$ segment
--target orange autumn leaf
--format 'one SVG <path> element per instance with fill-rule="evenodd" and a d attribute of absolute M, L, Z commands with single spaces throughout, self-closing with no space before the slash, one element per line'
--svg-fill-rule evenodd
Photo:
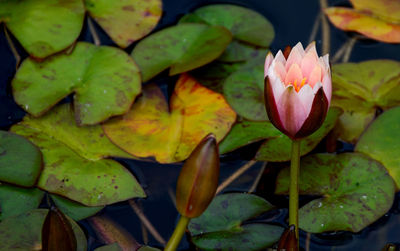
<path fill-rule="evenodd" d="M 355 9 L 339 7 L 334 7 L 325 9 L 325 13 L 333 24 L 340 29 L 348 31 L 356 31 L 370 38 L 380 41 L 390 43 L 400 43 L 400 1 L 396 0 L 351 0 L 352 3 Z"/>
<path fill-rule="evenodd" d="M 132 155 L 139 157 L 154 157 L 159 163 L 169 163 L 178 162 L 186 159 L 203 137 L 210 133 L 216 134 L 217 141 L 221 141 L 229 131 L 236 118 L 236 114 L 225 100 L 223 96 L 204 87 L 193 78 L 186 74 L 182 74 L 177 82 L 171 98 L 169 107 L 160 89 L 155 85 L 148 85 L 143 89 L 143 94 L 128 113 L 121 117 L 115 118 L 104 124 L 103 129 L 112 142 Z"/>

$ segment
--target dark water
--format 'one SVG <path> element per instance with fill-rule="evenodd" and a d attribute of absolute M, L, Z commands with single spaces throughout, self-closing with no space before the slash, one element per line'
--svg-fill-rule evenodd
<path fill-rule="evenodd" d="M 311 31 L 319 10 L 318 1 L 276 0 L 236 0 L 224 1 L 202 0 L 163 0 L 164 15 L 156 29 L 160 29 L 173 24 L 183 15 L 200 6 L 215 3 L 232 3 L 248 7 L 259 12 L 269 19 L 273 25 L 276 33 L 271 49 L 274 53 L 287 45 L 294 45 L 299 41 L 307 45 Z M 180 169 L 180 165 L 166 165 L 130 160 L 118 159 L 136 175 L 146 191 L 148 198 L 139 202 L 142 206 L 145 213 L 164 239 L 168 239 L 174 228 L 178 215 L 168 193 L 169 190 L 174 191 L 178 174 Z M 400 243 L 400 236 L 399 195 L 397 195 L 393 207 L 386 215 L 370 226 L 359 233 L 353 234 L 348 232 L 332 233 L 308 236 L 310 250 L 339 250 L 343 251 L 358 250 L 380 250 L 387 242 Z M 6 130 L 13 124 L 21 120 L 25 112 L 14 103 L 10 90 L 10 82 L 15 72 L 15 60 L 7 44 L 2 28 L 0 35 L 0 129 Z M 349 61 L 360 61 L 381 58 L 400 60 L 400 45 L 386 44 L 366 40 L 356 43 Z M 143 238 L 139 220 L 126 203 L 120 203 L 106 207 L 103 212 L 111 217 L 130 232 L 138 242 L 143 243 Z M 252 149 L 247 149 L 222 158 L 221 180 L 223 180 L 247 161 L 241 159 L 247 159 L 253 153 Z M 247 191 L 261 167 L 261 162 L 243 175 L 226 189 L 226 191 Z M 342 32 L 331 26 L 331 52 L 335 52 L 352 34 Z M 89 249 L 91 250 L 101 244 L 96 238 L 86 221 L 81 221 L 81 225 L 87 232 L 89 236 Z M 273 203 L 286 203 L 285 198 L 276 198 L 260 188 L 258 193 L 264 195 Z M 285 224 L 286 208 L 277 212 L 272 220 L 280 224 Z M 79 40 L 92 42 L 86 23 Z M 103 45 L 113 45 L 112 41 L 97 27 Z M 272 178 L 268 177 L 262 180 L 267 183 L 260 186 L 266 188 L 273 188 Z M 301 247 L 306 248 L 307 233 L 301 233 Z M 24 59 L 27 55 L 14 38 L 17 49 Z M 349 4 L 345 1 L 329 1 L 330 5 Z M 319 31 L 316 38 L 318 50 L 321 46 L 321 35 Z M 149 245 L 160 246 L 149 234 Z M 182 241 L 181 250 L 189 250 L 188 242 Z M 132 51 L 133 45 L 126 49 L 128 53 Z M 163 89 L 168 90 L 165 84 Z M 164 80 L 163 75 L 160 80 Z"/>

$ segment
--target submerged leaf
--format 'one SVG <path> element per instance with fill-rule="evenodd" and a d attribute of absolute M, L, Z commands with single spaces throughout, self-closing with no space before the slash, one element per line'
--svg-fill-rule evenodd
<path fill-rule="evenodd" d="M 85 0 L 85 6 L 89 13 L 106 32 L 117 45 L 123 48 L 125 48 L 135 41 L 145 36 L 157 25 L 162 13 L 162 4 L 161 0 L 149 0 L 145 1 L 129 0 L 108 1 L 104 0 L 100 1 L 96 0 Z"/>
<path fill-rule="evenodd" d="M 76 122 L 80 125 L 89 125 L 101 122 L 112 116 L 124 114 L 129 109 L 135 98 L 140 92 L 141 86 L 139 70 L 133 60 L 123 51 L 116 48 L 104 46 L 99 47 L 85 42 L 79 42 L 71 54 L 62 54 L 56 55 L 42 62 L 37 62 L 29 58 L 22 63 L 13 80 L 12 84 L 15 101 L 26 111 L 35 116 L 42 115 L 58 102 L 70 94 L 74 92 L 74 105 Z"/>
<path fill-rule="evenodd" d="M 319 233 L 327 231 L 336 231 L 343 230 L 357 232 L 361 230 L 378 219 L 388 211 L 391 207 L 394 199 L 395 185 L 392 179 L 386 170 L 379 162 L 359 153 L 345 153 L 340 155 L 330 154 L 317 154 L 302 159 L 299 183 L 300 194 L 306 195 L 321 196 L 322 198 L 315 199 L 303 206 L 299 211 L 299 218 L 300 228 L 308 232 L 315 233 Z M 279 174 L 277 179 L 276 190 L 276 194 L 288 194 L 289 190 L 289 168 L 285 168 Z"/>
<path fill-rule="evenodd" d="M 236 118 L 236 114 L 229 106 L 224 99 L 223 96 L 204 87 L 187 74 L 182 74 L 175 87 L 174 93 L 171 98 L 169 107 L 160 89 L 154 85 L 147 85 L 143 92 L 143 96 L 139 98 L 130 111 L 122 117 L 113 119 L 102 125 L 104 130 L 111 141 L 132 155 L 139 157 L 155 157 L 158 162 L 165 163 L 177 162 L 186 159 L 200 141 L 209 133 L 214 133 L 218 141 L 222 139 L 230 129 Z"/>
<path fill-rule="evenodd" d="M 260 223 L 253 223 L 243 224 L 243 222 L 272 209 L 272 205 L 260 197 L 250 194 L 233 193 L 220 195 L 215 198 L 207 209 L 200 217 L 192 219 L 189 224 L 188 228 L 192 236 L 192 240 L 196 246 L 203 250 L 214 250 L 218 249 L 225 250 L 259 250 L 264 249 L 276 242 L 279 238 L 283 231 L 282 227 Z"/>
<path fill-rule="evenodd" d="M 221 26 L 211 26 L 203 24 L 180 24 L 159 31 L 147 37 L 139 42 L 132 51 L 132 56 L 137 63 L 141 71 L 143 82 L 147 81 L 164 70 L 170 68 L 169 74 L 174 75 L 194 69 L 204 65 L 212 61 L 221 55 L 231 40 L 232 36 L 230 32 Z"/>

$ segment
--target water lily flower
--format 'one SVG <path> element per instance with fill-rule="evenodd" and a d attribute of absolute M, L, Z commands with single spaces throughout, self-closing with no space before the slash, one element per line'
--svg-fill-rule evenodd
<path fill-rule="evenodd" d="M 286 59 L 281 50 L 274 57 L 270 52 L 266 57 L 264 74 L 265 78 L 265 102 L 266 108 L 270 121 L 281 131 L 294 140 L 308 136 L 318 129 L 322 124 L 326 116 L 330 103 L 332 90 L 331 81 L 331 74 L 328 55 L 319 58 L 314 42 L 307 46 L 305 51 L 300 41 L 290 52 Z"/>

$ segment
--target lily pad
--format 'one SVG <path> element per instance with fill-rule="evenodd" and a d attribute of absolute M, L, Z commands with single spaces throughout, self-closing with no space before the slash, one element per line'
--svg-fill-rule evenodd
<path fill-rule="evenodd" d="M 12 131 L 27 138 L 40 148 L 43 154 L 44 168 L 39 179 L 37 186 L 42 189 L 53 193 L 58 194 L 88 206 L 100 206 L 126 200 L 135 197 L 145 197 L 144 192 L 135 178 L 127 169 L 114 160 L 106 159 L 101 158 L 122 152 L 110 143 L 108 139 L 100 134 L 98 126 L 78 128 L 79 127 L 68 127 L 68 121 L 71 121 L 71 115 L 69 105 L 65 104 L 41 118 L 33 118 L 29 116 L 25 117 L 24 121 L 12 127 Z"/>
<path fill-rule="evenodd" d="M 81 31 L 83 24 L 85 10 L 81 0 L 72 0 L 68 1 L 54 0 L 26 0 L 22 1 L 4 0 L 0 2 L 0 23 L 4 22 L 8 28 L 26 50 L 34 57 L 39 58 L 43 58 L 67 48 L 77 39 Z"/>
<path fill-rule="evenodd" d="M 381 108 L 386 109 L 400 104 L 400 63 L 392 60 L 371 60 L 358 63 L 346 63 L 334 65 L 332 71 L 333 93 L 332 105 L 342 108 L 344 112 L 339 121 L 337 131 L 340 138 L 346 142 L 356 143 L 360 135 L 374 118 L 377 108 Z"/>
<path fill-rule="evenodd" d="M 255 57 L 245 64 L 246 65 L 241 66 L 239 70 L 233 73 L 228 77 L 225 80 L 223 84 L 223 92 L 228 102 L 237 113 L 248 120 L 261 121 L 269 120 L 265 109 L 264 92 L 264 69 L 263 64 L 265 59 L 266 51 L 262 49 L 263 53 L 258 52 Z"/>
<path fill-rule="evenodd" d="M 100 1 L 96 0 L 85 0 L 85 6 L 88 12 L 105 31 L 118 46 L 125 48 L 135 41 L 145 36 L 157 25 L 162 13 L 162 4 L 161 0 L 151 0 L 143 1 L 131 0 L 125 1 L 127 0 L 110 1 L 104 0 Z"/>
<path fill-rule="evenodd" d="M 280 135 L 275 137 L 269 138 L 262 144 L 256 155 L 256 160 L 263 161 L 267 161 L 280 162 L 287 161 L 291 159 L 291 147 L 292 141 L 287 136 L 280 132 Z M 342 113 L 341 109 L 332 106 L 328 112 L 327 116 L 323 124 L 317 131 L 301 140 L 300 145 L 300 155 L 302 156 L 312 151 L 318 144 L 334 127 L 339 117 Z M 271 130 L 279 130 L 275 128 L 267 127 L 266 128 L 271 128 Z"/>
<path fill-rule="evenodd" d="M 143 91 L 143 96 L 139 98 L 128 113 L 121 117 L 113 119 L 102 125 L 104 131 L 111 141 L 132 155 L 143 158 L 148 157 L 155 157 L 156 160 L 162 163 L 167 163 L 178 162 L 186 159 L 201 140 L 209 133 L 214 133 L 219 141 L 227 134 L 236 118 L 236 114 L 228 105 L 221 94 L 216 93 L 204 87 L 193 78 L 186 74 L 182 74 L 176 84 L 169 107 L 160 89 L 154 85 L 147 85 Z"/>
<path fill-rule="evenodd" d="M 170 68 L 169 74 L 174 75 L 194 69 L 204 65 L 212 61 L 220 56 L 228 45 L 232 37 L 231 33 L 223 27 L 219 26 L 211 26 L 204 24 L 195 24 L 189 23 L 187 24 L 180 24 L 164 29 L 153 34 L 140 41 L 133 50 L 131 55 L 137 63 L 141 71 L 143 81 L 147 81 L 165 69 Z"/>
<path fill-rule="evenodd" d="M 266 47 L 271 43 L 274 37 L 274 29 L 270 22 L 264 17 L 256 11 L 241 6 L 226 4 L 215 4 L 202 7 L 197 9 L 187 17 L 184 16 L 180 22 L 189 22 L 206 23 L 212 25 L 218 25 L 223 26 L 229 30 L 233 35 L 235 39 L 259 46 Z"/>
<path fill-rule="evenodd" d="M 370 38 L 380 41 L 390 43 L 400 43 L 400 3 L 396 0 L 351 0 L 351 1 L 355 9 L 339 7 L 334 7 L 325 9 L 325 13 L 333 24 L 338 28 L 347 31 L 356 31 Z"/>
<path fill-rule="evenodd" d="M 99 47 L 85 42 L 79 42 L 71 54 L 62 54 L 56 55 L 43 62 L 37 62 L 29 58 L 22 63 L 12 82 L 13 94 L 16 102 L 29 113 L 35 116 L 41 116 L 58 102 L 70 94 L 75 92 L 74 101 L 76 122 L 80 125 L 89 125 L 101 122 L 112 116 L 124 114 L 129 109 L 135 98 L 140 93 L 141 85 L 139 71 L 134 61 L 123 51 L 116 48 L 104 46 Z"/>
<path fill-rule="evenodd" d="M 262 198 L 252 194 L 232 193 L 230 194 L 225 194 L 215 197 L 205 212 L 200 217 L 192 219 L 189 224 L 188 228 L 192 236 L 192 240 L 196 246 L 203 250 L 260 250 L 270 246 L 274 243 L 279 240 L 280 236 L 283 232 L 283 227 L 260 223 L 242 223 L 274 208 L 273 206 Z"/>
<path fill-rule="evenodd" d="M 1 210 L 0 215 L 0 222 L 8 217 L 15 216 L 29 211 L 38 207 L 41 202 L 44 195 L 44 192 L 36 188 L 22 188 L 14 186 L 4 184 L 0 184 L 0 206 Z"/>
<path fill-rule="evenodd" d="M 299 211 L 299 220 L 300 228 L 308 232 L 315 233 L 344 230 L 358 232 L 378 219 L 386 213 L 391 207 L 394 199 L 395 185 L 392 179 L 382 164 L 360 153 L 345 153 L 340 155 L 330 154 L 317 154 L 302 159 L 301 164 L 299 189 L 301 194 L 305 195 L 322 196 L 320 198 L 313 200 L 302 207 Z M 289 175 L 289 168 L 284 168 L 277 177 L 276 194 L 288 194 L 290 180 Z"/>
<path fill-rule="evenodd" d="M 238 62 L 245 61 L 252 58 L 257 52 L 257 47 L 235 40 L 233 40 L 228 46 L 224 52 L 218 59 L 218 61 L 227 62 Z"/>
<path fill-rule="evenodd" d="M 4 181 L 9 183 L 27 187 L 33 186 L 39 177 L 42 165 L 42 156 L 40 150 L 34 145 L 26 139 L 16 134 L 4 131 L 0 131 L 0 181 Z"/>
<path fill-rule="evenodd" d="M 117 244 L 119 243 L 115 243 L 111 244 L 103 246 L 100 247 L 95 249 L 95 251 L 123 251 L 121 247 Z"/>
<path fill-rule="evenodd" d="M 29 212 L 13 217 L 8 218 L 1 222 L 0 223 L 0 236 L 1 248 L 4 250 L 41 250 L 42 244 L 41 238 L 42 226 L 48 213 L 48 209 L 36 209 Z M 70 220 L 77 242 L 77 251 L 87 251 L 87 243 L 85 235 L 78 225 L 75 221 Z"/>
<path fill-rule="evenodd" d="M 57 208 L 72 219 L 76 221 L 79 221 L 94 215 L 95 214 L 104 208 L 104 206 L 95 207 L 91 207 L 85 206 L 81 204 L 59 196 L 52 194 L 51 197 L 55 204 Z"/>
<path fill-rule="evenodd" d="M 386 111 L 375 120 L 368 128 L 361 137 L 355 148 L 356 151 L 366 154 L 382 163 L 386 168 L 396 183 L 398 191 L 400 184 L 400 144 L 399 140 L 400 136 L 400 106 Z"/>

